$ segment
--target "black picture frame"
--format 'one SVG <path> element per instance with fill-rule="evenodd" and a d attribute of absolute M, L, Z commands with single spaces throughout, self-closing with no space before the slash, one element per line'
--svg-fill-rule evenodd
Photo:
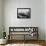
<path fill-rule="evenodd" d="M 21 19 L 22 18 L 26 19 L 31 18 L 31 8 L 17 8 L 17 18 Z"/>

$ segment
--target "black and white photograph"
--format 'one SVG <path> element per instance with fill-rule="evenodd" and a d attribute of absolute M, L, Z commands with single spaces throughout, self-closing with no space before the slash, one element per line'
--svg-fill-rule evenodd
<path fill-rule="evenodd" d="M 17 8 L 17 18 L 30 18 L 30 12 L 31 14 L 30 10 L 32 9 L 28 8 Z"/>

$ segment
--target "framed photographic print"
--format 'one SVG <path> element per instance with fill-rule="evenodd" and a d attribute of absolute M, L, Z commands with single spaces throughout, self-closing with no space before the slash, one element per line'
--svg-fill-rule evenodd
<path fill-rule="evenodd" d="M 17 18 L 30 18 L 31 14 L 29 13 L 31 13 L 31 9 L 29 8 L 17 8 Z"/>

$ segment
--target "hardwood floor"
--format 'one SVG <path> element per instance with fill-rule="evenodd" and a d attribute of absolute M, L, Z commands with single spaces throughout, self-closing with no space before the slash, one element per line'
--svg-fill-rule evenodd
<path fill-rule="evenodd" d="M 5 45 L 0 45 L 3 46 L 41 46 L 43 45 L 33 44 L 9 44 Z"/>
<path fill-rule="evenodd" d="M 14 42 L 19 43 L 30 44 L 38 44 L 44 46 L 46 46 L 46 42 L 43 40 L 15 40 L 17 41 L 13 40 L 11 41 L 10 42 L 10 43 L 14 43 L 12 42 L 16 43 Z"/>
<path fill-rule="evenodd" d="M 12 46 L 12 45 L 16 46 L 14 45 L 18 46 L 36 46 L 34 45 L 39 46 L 38 45 L 40 46 L 40 45 L 45 46 L 46 46 L 46 42 L 43 40 L 8 40 L 7 44 L 3 45 L 0 45 L 1 46 Z M 39 44 L 37 45 L 35 44 Z M 19 44 L 20 45 L 18 45 L 18 44 Z M 24 44 L 26 45 L 23 45 Z M 32 45 L 32 44 L 33 44 L 33 45 Z"/>

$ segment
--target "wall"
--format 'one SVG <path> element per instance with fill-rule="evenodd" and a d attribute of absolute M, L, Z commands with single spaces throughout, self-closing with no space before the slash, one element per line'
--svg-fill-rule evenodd
<path fill-rule="evenodd" d="M 45 39 L 45 18 L 44 20 L 45 16 L 45 14 L 44 10 L 45 12 L 44 7 L 45 9 L 44 4 L 44 0 L 4 0 L 4 20 L 5 32 L 6 30 L 8 36 L 9 32 L 9 27 L 11 26 L 15 27 L 13 26 L 17 27 L 15 26 L 19 27 L 17 26 L 25 26 L 23 27 L 28 26 L 32 26 L 33 27 L 34 26 L 39 27 L 39 39 Z M 17 19 L 17 8 L 31 8 L 31 18 L 29 19 Z"/>
<path fill-rule="evenodd" d="M 46 0 L 45 1 L 45 41 L 46 39 Z"/>
<path fill-rule="evenodd" d="M 2 38 L 2 0 L 0 0 L 0 38 Z"/>

